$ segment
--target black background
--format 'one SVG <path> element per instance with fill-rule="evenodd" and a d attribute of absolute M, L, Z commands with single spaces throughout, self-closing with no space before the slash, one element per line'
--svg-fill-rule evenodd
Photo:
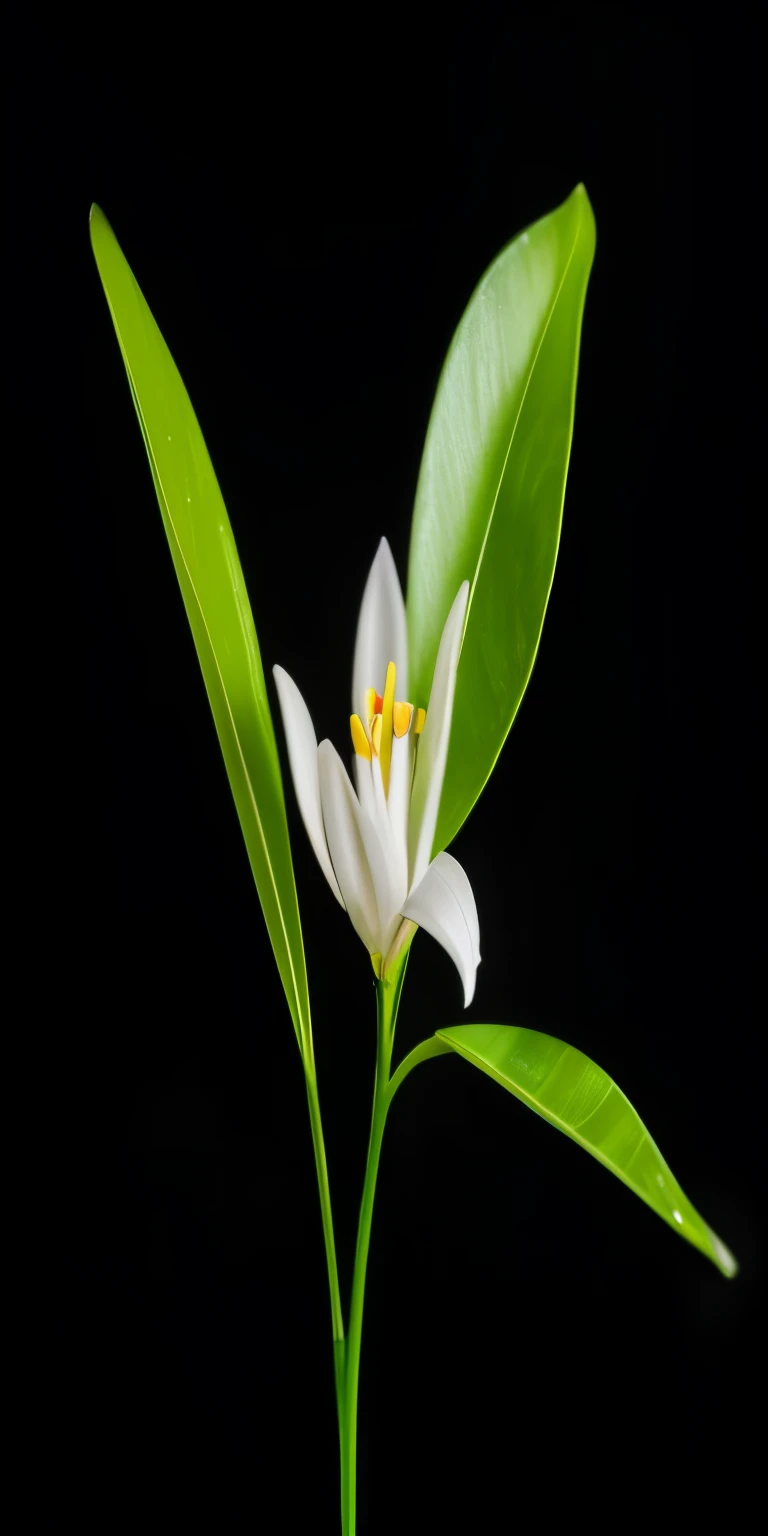
<path fill-rule="evenodd" d="M 754 867 L 757 699 L 751 633 L 759 521 L 752 469 L 757 438 L 754 40 L 737 10 L 716 25 L 684 13 L 553 6 L 442 18 L 439 41 L 381 14 L 340 21 L 216 14 L 167 34 L 151 15 L 58 33 L 17 23 L 10 141 L 19 297 L 10 317 L 45 393 L 31 436 L 58 489 L 35 508 L 35 549 L 55 589 L 45 671 L 60 709 L 47 751 L 58 793 L 36 881 L 33 967 L 55 1000 L 35 1038 L 31 1137 L 43 1153 L 34 1198 L 43 1237 L 44 1316 L 54 1323 L 40 1388 L 40 1463 L 86 1521 L 110 1530 L 130 1503 L 187 1517 L 211 1481 L 220 1501 L 218 1528 L 334 1530 L 337 1474 L 328 1302 L 312 1160 L 298 1057 L 205 699 L 86 225 L 92 199 L 104 207 L 176 359 L 202 424 L 238 540 L 266 669 L 282 662 L 309 700 L 318 732 L 344 744 L 353 638 L 361 589 L 380 534 L 388 534 L 404 580 L 411 506 L 433 391 L 448 342 L 475 283 L 503 243 L 585 180 L 599 238 L 587 306 L 561 552 L 535 675 L 494 777 L 454 847 L 476 890 L 484 958 L 469 1018 L 527 1023 L 573 1042 L 611 1071 L 636 1105 L 692 1200 L 742 1261 L 730 1284 L 600 1167 L 461 1061 L 445 1058 L 418 1069 L 399 1096 L 387 1131 L 369 1271 L 361 1392 L 361 1531 L 505 1531 L 516 1520 L 624 1522 L 648 1498 L 658 1514 L 710 1512 L 719 1493 L 741 1524 L 750 1465 L 752 1340 L 761 1267 L 753 1139 L 757 1114 Z M 368 960 L 314 862 L 287 789 L 340 1255 L 348 1289 L 372 1083 L 375 1003 Z M 458 976 L 426 935 L 414 944 L 399 1027 L 400 1054 L 461 1011 Z"/>

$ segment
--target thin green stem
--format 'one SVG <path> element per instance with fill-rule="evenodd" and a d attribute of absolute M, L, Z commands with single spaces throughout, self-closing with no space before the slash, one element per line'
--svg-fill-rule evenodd
<path fill-rule="evenodd" d="M 329 1186 L 312 1038 L 309 1033 L 304 1050 L 305 1078 L 317 1176 L 330 1291 L 334 1350 L 334 1367 L 340 1444 L 342 1524 L 343 1536 L 355 1536 L 356 1520 L 357 1409 L 364 1295 L 376 1183 L 385 1122 L 392 1095 L 389 1078 L 396 1020 L 411 938 L 410 933 L 386 977 L 377 982 L 377 1058 L 372 1121 L 356 1248 L 348 1337 L 344 1331 Z M 397 1086 L 403 1075 L 397 1074 Z"/>
<path fill-rule="evenodd" d="M 356 1511 L 357 1411 L 364 1297 L 374 1201 L 382 1141 L 390 1099 L 388 1089 L 396 1019 L 408 955 L 407 946 L 385 978 L 377 982 L 377 1061 L 371 1129 L 357 1239 L 348 1332 L 345 1347 L 345 1393 L 343 1414 L 340 1418 L 342 1458 L 342 1516 L 344 1536 L 355 1536 Z"/>
<path fill-rule="evenodd" d="M 376 1082 L 370 1139 L 358 1230 L 347 1343 L 345 1408 L 346 1446 L 345 1460 L 347 1529 L 344 1536 L 354 1536 L 355 1526 L 357 1435 L 357 1403 L 365 1284 L 375 1192 L 386 1113 L 386 1086 L 389 1074 L 386 1052 L 381 1050 L 381 1031 L 377 1059 Z"/>
<path fill-rule="evenodd" d="M 310 1035 L 304 1058 L 305 1077 L 317 1177 L 330 1292 L 334 1348 L 344 1341 L 343 1315 L 340 1294 L 329 1184 L 312 1040 Z M 337 1365 L 337 1401 L 339 1398 L 339 1374 Z"/>

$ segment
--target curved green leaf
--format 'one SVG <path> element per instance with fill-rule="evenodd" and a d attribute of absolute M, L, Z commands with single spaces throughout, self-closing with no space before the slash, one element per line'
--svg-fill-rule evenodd
<path fill-rule="evenodd" d="M 437 1038 L 451 1047 L 603 1163 L 677 1232 L 702 1252 L 730 1279 L 738 1270 L 735 1259 L 690 1203 L 630 1102 L 608 1075 L 581 1052 L 550 1036 L 525 1028 L 484 1024 L 455 1026 L 437 1032 Z"/>
<path fill-rule="evenodd" d="M 309 1004 L 305 961 L 278 755 L 256 633 L 233 533 L 205 443 L 182 379 L 102 210 L 93 205 L 90 224 L 92 246 L 114 324 L 144 440 L 163 521 L 196 648 L 263 911 L 300 1046 L 309 1027 Z"/>
<path fill-rule="evenodd" d="M 578 186 L 563 205 L 518 236 L 497 258 L 479 284 L 453 338 L 440 379 L 427 434 L 416 495 L 410 547 L 407 598 L 410 692 L 415 704 L 427 703 L 442 625 L 463 579 L 471 581 L 469 607 L 458 673 L 450 746 L 433 853 L 446 847 L 464 822 L 491 772 L 519 706 L 533 668 L 554 573 L 571 442 L 582 313 L 595 246 L 595 223 L 585 188 Z"/>

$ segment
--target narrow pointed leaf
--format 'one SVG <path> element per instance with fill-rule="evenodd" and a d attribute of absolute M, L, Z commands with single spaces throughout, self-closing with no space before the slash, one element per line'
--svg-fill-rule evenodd
<path fill-rule="evenodd" d="M 630 1102 L 612 1079 L 583 1053 L 550 1036 L 529 1029 L 497 1025 L 481 1024 L 455 1026 L 437 1032 L 436 1038 L 450 1046 L 595 1157 L 647 1203 L 671 1228 L 705 1254 L 728 1278 L 738 1271 L 734 1257 L 690 1203 Z"/>
<path fill-rule="evenodd" d="M 497 258 L 479 284 L 453 338 L 440 379 L 428 429 L 416 495 L 410 546 L 407 601 L 411 697 L 418 706 L 427 703 L 442 625 L 463 579 L 472 585 L 457 682 L 451 738 L 433 853 L 445 849 L 465 820 L 491 772 L 519 706 L 533 668 L 554 573 L 571 442 L 582 313 L 595 245 L 595 224 L 587 193 L 579 185 L 563 205 L 518 236 Z"/>
<path fill-rule="evenodd" d="M 257 638 L 233 533 L 205 443 L 186 390 L 169 351 L 103 213 L 94 204 L 90 224 L 92 246 L 114 324 L 150 464 L 151 473 L 266 923 L 300 1045 L 310 1022 L 305 961 L 278 755 Z"/>

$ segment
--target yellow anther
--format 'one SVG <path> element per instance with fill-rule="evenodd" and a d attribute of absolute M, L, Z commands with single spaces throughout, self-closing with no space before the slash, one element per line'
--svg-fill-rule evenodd
<path fill-rule="evenodd" d="M 393 708 L 393 727 L 395 737 L 399 739 L 405 736 L 409 730 L 413 713 L 413 705 L 401 702 L 395 702 Z"/>
<path fill-rule="evenodd" d="M 354 714 L 350 718 L 350 722 L 352 741 L 355 753 L 362 758 L 371 762 L 371 747 L 361 719 L 358 715 Z"/>
<path fill-rule="evenodd" d="M 379 714 L 373 717 L 371 725 L 371 740 L 373 753 L 378 757 L 380 756 L 382 729 L 382 716 Z"/>
<path fill-rule="evenodd" d="M 381 718 L 382 722 L 379 752 L 381 761 L 382 777 L 385 794 L 388 794 L 392 748 L 393 716 L 396 675 L 396 668 L 394 662 L 389 662 L 387 669 L 385 687 L 383 697 Z"/>
<path fill-rule="evenodd" d="M 415 717 L 413 727 L 413 732 L 415 736 L 421 735 L 426 719 L 426 711 L 422 708 L 417 708 L 415 712 Z"/>
<path fill-rule="evenodd" d="M 371 687 L 366 690 L 365 697 L 365 704 L 366 718 L 370 724 L 375 714 L 381 714 L 382 702 L 381 696 L 377 694 L 375 688 Z"/>

